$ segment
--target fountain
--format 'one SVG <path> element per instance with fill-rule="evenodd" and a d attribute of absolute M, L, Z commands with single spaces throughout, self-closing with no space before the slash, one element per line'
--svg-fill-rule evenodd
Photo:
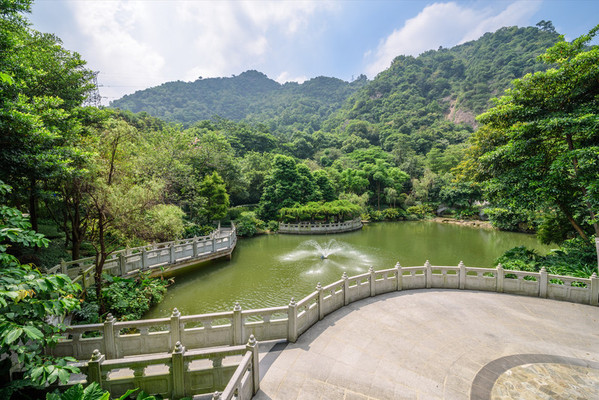
<path fill-rule="evenodd" d="M 302 270 L 301 275 L 321 275 L 329 272 L 333 270 L 337 270 L 339 275 L 343 272 L 364 272 L 369 264 L 370 266 L 372 261 L 368 255 L 360 251 L 353 246 L 347 243 L 333 239 L 325 241 L 307 240 L 302 242 L 292 251 L 278 258 L 289 267 L 295 268 L 298 267 Z"/>
<path fill-rule="evenodd" d="M 309 240 L 303 243 L 306 246 L 310 246 L 314 248 L 320 256 L 321 259 L 328 259 L 329 256 L 343 250 L 343 246 L 338 242 L 334 239 L 328 240 L 328 242 L 321 244 L 314 240 Z"/>

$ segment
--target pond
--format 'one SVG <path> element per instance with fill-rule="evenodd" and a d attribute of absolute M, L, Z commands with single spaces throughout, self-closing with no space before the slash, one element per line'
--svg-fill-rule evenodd
<path fill-rule="evenodd" d="M 230 262 L 225 259 L 201 264 L 185 274 L 178 275 L 162 302 L 147 313 L 146 318 L 168 317 L 175 306 L 184 315 L 233 310 L 234 302 L 239 302 L 243 309 L 262 308 L 287 305 L 292 297 L 299 300 L 313 291 L 319 281 L 323 286 L 341 278 L 344 271 L 350 276 L 367 271 L 371 265 L 376 270 L 391 268 L 399 261 L 403 267 L 421 265 L 428 259 L 434 265 L 456 266 L 462 260 L 466 266 L 479 267 L 495 267 L 494 260 L 510 248 L 522 245 L 545 252 L 550 248 L 540 244 L 534 236 L 530 235 L 425 221 L 366 224 L 362 230 L 348 233 L 331 235 L 263 235 L 255 238 L 239 240 Z"/>

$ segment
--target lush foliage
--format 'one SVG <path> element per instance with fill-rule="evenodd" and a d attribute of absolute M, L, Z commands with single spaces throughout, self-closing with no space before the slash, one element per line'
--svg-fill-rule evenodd
<path fill-rule="evenodd" d="M 46 400 L 110 400 L 110 393 L 102 389 L 100 385 L 94 382 L 84 388 L 82 384 L 78 384 L 68 389 L 62 393 L 50 393 L 46 395 Z M 149 395 L 142 391 L 135 396 L 135 400 L 157 400 L 162 399 L 162 396 L 156 395 L 158 396 Z M 131 396 L 139 389 L 129 389 L 126 393 L 115 400 L 123 400 L 132 398 Z"/>
<path fill-rule="evenodd" d="M 559 249 L 553 250 L 544 257 L 537 252 L 521 246 L 509 250 L 496 260 L 496 263 L 500 263 L 505 269 L 538 272 L 544 266 L 548 273 L 556 275 L 571 276 L 586 278 L 590 277 L 596 270 L 596 255 L 594 243 L 589 240 L 585 240 L 581 238 L 566 240 Z"/>
<path fill-rule="evenodd" d="M 159 278 L 151 278 L 147 275 L 143 275 L 137 278 L 124 278 L 105 275 L 103 276 L 105 284 L 101 290 L 101 295 L 106 312 L 110 313 L 116 318 L 120 320 L 134 320 L 141 319 L 150 307 L 161 302 L 167 290 L 167 286 L 172 282 Z M 90 288 L 85 294 L 85 300 L 81 306 L 81 310 L 76 311 L 75 314 L 78 323 L 95 323 L 100 322 L 99 305 L 94 288 Z"/>
<path fill-rule="evenodd" d="M 360 215 L 362 210 L 360 206 L 352 203 L 347 200 L 337 200 L 330 202 L 309 202 L 303 205 L 282 208 L 279 212 L 280 215 L 285 222 L 313 221 L 341 222 L 352 219 Z"/>
<path fill-rule="evenodd" d="M 496 204 L 504 205 L 506 209 L 543 214 L 560 214 L 549 219 L 557 222 L 559 217 L 570 222 L 572 231 L 586 241 L 592 234 L 599 238 L 599 132 L 596 128 L 599 124 L 599 46 L 586 47 L 599 29 L 598 25 L 588 35 L 584 35 L 570 43 L 560 41 L 542 56 L 543 61 L 557 66 L 546 71 L 528 75 L 514 82 L 514 87 L 498 100 L 493 108 L 478 118 L 486 126 L 476 133 L 468 160 L 472 175 L 486 184 L 489 199 Z M 597 260 L 599 260 L 599 240 L 597 246 Z"/>
<path fill-rule="evenodd" d="M 47 383 L 52 383 L 58 380 L 66 383 L 71 373 L 78 370 L 67 364 L 68 358 L 56 358 L 44 354 L 45 347 L 56 343 L 64 326 L 61 322 L 66 314 L 78 308 L 79 302 L 75 295 L 79 289 L 78 285 L 72 283 L 66 275 L 44 275 L 37 269 L 29 265 L 21 265 L 17 259 L 9 253 L 12 245 L 37 246 L 46 246 L 48 241 L 33 231 L 27 219 L 16 209 L 0 204 L 0 350 L 2 354 L 8 356 L 1 361 L 3 376 L 11 368 L 23 371 L 23 378 L 3 382 L 0 386 L 0 397 L 9 399 L 14 392 L 28 386 L 40 387 Z M 10 188 L 0 181 L 0 200 L 9 192 Z"/>
<path fill-rule="evenodd" d="M 244 237 L 251 237 L 256 235 L 260 230 L 264 229 L 264 221 L 257 218 L 255 212 L 248 211 L 246 212 L 242 212 L 239 218 L 235 222 L 237 230 L 237 235 Z"/>

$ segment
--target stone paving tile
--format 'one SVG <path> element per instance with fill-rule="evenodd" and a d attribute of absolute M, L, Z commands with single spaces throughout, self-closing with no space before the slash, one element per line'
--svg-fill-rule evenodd
<path fill-rule="evenodd" d="M 599 362 L 596 328 L 599 324 L 599 308 L 549 300 L 481 292 L 459 291 L 417 291 L 397 292 L 363 300 L 328 316 L 313 327 L 294 344 L 288 344 L 272 364 L 261 383 L 263 391 L 255 398 L 290 400 L 299 398 L 330 399 L 468 399 L 473 394 L 486 392 L 487 398 L 502 374 L 522 364 L 530 363 L 531 354 L 542 358 L 532 363 L 537 366 L 547 354 L 566 362 L 582 358 L 574 367 L 587 368 L 586 362 Z M 536 390 L 540 393 L 561 397 L 562 393 L 542 383 L 544 374 L 551 374 L 551 370 L 539 368 L 537 380 L 518 380 L 522 390 Z M 562 384 L 576 387 L 581 385 L 580 371 L 562 377 Z M 504 397 L 506 390 L 514 390 L 515 382 L 507 381 L 498 390 Z M 503 357 L 511 357 L 510 362 L 500 363 Z M 494 369 L 485 370 L 494 361 Z"/>

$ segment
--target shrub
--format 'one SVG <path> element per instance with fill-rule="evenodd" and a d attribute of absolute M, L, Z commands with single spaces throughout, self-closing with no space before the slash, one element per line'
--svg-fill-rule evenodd
<path fill-rule="evenodd" d="M 494 226 L 501 230 L 514 231 L 531 232 L 535 230 L 537 224 L 532 214 L 521 210 L 515 210 L 504 208 L 488 208 L 484 210 L 493 226 Z"/>
<path fill-rule="evenodd" d="M 424 204 L 419 204 L 409 207 L 406 211 L 407 213 L 411 215 L 415 215 L 418 219 L 422 219 L 428 216 L 434 215 L 434 211 L 432 207 L 430 205 Z"/>
<path fill-rule="evenodd" d="M 392 208 L 388 208 L 383 211 L 384 218 L 387 220 L 394 220 L 405 219 L 406 215 L 406 212 L 402 209 Z"/>
<path fill-rule="evenodd" d="M 378 222 L 383 220 L 384 219 L 384 215 L 382 211 L 374 210 L 369 212 L 369 220 L 373 222 Z"/>
<path fill-rule="evenodd" d="M 277 232 L 279 228 L 279 222 L 275 220 L 272 220 L 267 223 L 267 230 L 271 232 Z"/>
<path fill-rule="evenodd" d="M 264 222 L 256 217 L 256 214 L 253 212 L 243 212 L 240 217 L 235 223 L 237 230 L 237 235 L 244 237 L 251 237 L 257 234 L 259 230 L 264 228 Z"/>
<path fill-rule="evenodd" d="M 122 320 L 132 320 L 141 319 L 150 307 L 162 301 L 164 295 L 171 281 L 158 278 L 150 278 L 146 274 L 134 279 L 103 275 L 103 279 L 107 282 L 102 289 L 102 296 L 107 312 L 109 312 L 116 318 Z M 98 317 L 97 313 L 99 309 L 94 287 L 87 289 L 85 296 L 85 300 L 80 311 L 75 314 L 78 321 L 82 323 L 93 323 L 98 322 Z"/>

